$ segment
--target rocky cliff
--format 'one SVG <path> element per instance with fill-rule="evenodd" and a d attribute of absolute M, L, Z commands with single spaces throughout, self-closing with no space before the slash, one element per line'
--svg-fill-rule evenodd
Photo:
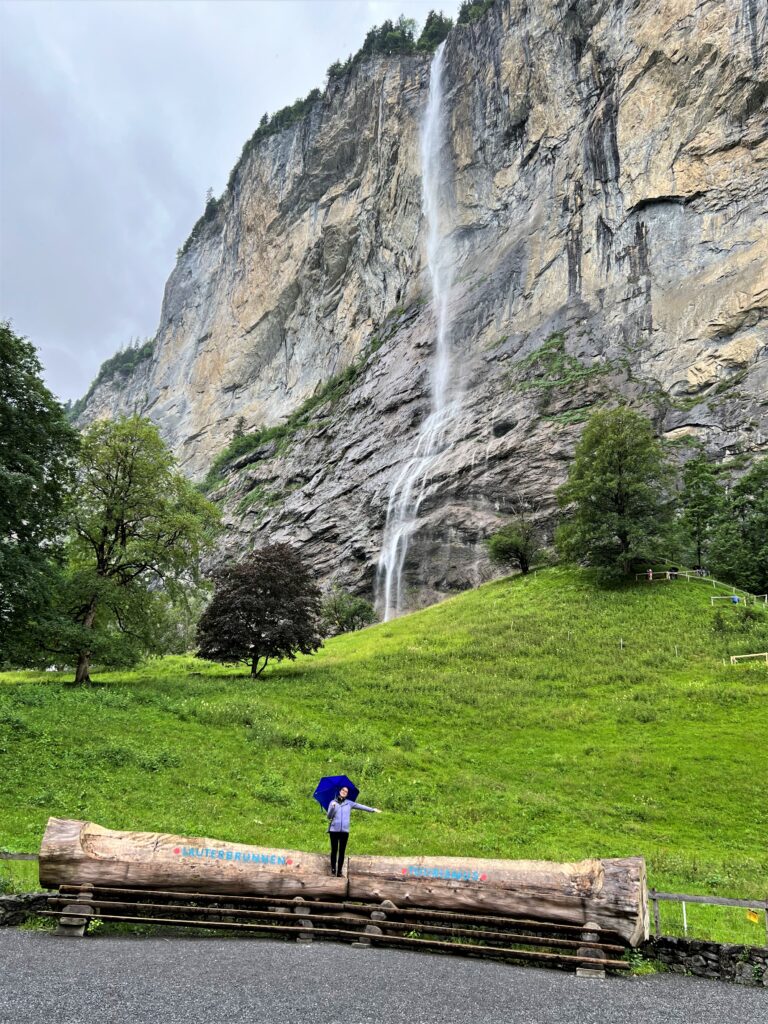
<path fill-rule="evenodd" d="M 582 423 L 595 405 L 625 400 L 654 415 L 660 434 L 681 448 L 699 441 L 716 459 L 747 458 L 766 450 L 768 424 L 768 7 L 756 0 L 498 0 L 483 19 L 451 31 L 444 50 L 456 268 L 449 313 L 464 399 L 448 446 L 433 469 L 405 569 L 414 605 L 480 580 L 488 571 L 483 542 L 518 497 L 534 502 L 549 517 Z M 185 471 L 200 479 L 231 439 L 239 419 L 245 431 L 288 423 L 226 468 L 218 488 L 230 526 L 224 547 L 233 552 L 268 539 L 298 542 L 321 574 L 362 592 L 372 590 L 390 490 L 429 409 L 434 325 L 425 260 L 418 130 L 428 91 L 430 57 L 412 56 L 367 61 L 328 88 L 300 123 L 257 143 L 240 164 L 216 212 L 178 261 L 167 285 L 154 352 L 131 379 L 95 389 L 83 419 L 138 408 L 158 423 Z"/>

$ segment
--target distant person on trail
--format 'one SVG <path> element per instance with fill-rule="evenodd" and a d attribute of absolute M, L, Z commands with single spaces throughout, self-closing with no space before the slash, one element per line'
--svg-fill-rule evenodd
<path fill-rule="evenodd" d="M 646 574 L 648 582 L 652 582 L 653 580 L 653 570 L 649 567 Z"/>
<path fill-rule="evenodd" d="M 373 813 L 381 813 L 379 809 L 373 808 L 348 799 L 349 789 L 343 785 L 338 792 L 337 797 L 331 801 L 328 807 L 327 814 L 330 823 L 328 830 L 331 845 L 330 862 L 332 875 L 342 877 L 347 843 L 349 835 L 351 811 L 357 809 Z"/>

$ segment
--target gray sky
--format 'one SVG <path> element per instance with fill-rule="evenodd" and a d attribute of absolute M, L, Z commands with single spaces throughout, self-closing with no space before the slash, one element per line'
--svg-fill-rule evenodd
<path fill-rule="evenodd" d="M 164 284 L 175 262 L 175 254 L 202 211 L 207 187 L 220 194 L 245 142 L 264 112 L 271 112 L 324 85 L 327 66 L 360 48 L 367 28 L 403 13 L 422 24 L 430 7 L 455 17 L 457 0 L 55 0 L 0 0 L 0 315 L 38 347 L 48 385 L 62 400 L 82 396 L 102 361 L 134 337 L 151 337 L 157 328 Z"/>

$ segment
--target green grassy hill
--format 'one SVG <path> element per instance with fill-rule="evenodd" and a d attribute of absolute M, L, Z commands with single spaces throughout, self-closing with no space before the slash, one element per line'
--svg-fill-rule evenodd
<path fill-rule="evenodd" d="M 75 688 L 53 672 L 0 675 L 0 848 L 36 850 L 48 815 L 86 818 L 114 828 L 154 830 L 313 850 L 326 848 L 324 821 L 310 794 L 322 774 L 347 772 L 361 787 L 361 800 L 385 809 L 386 815 L 356 817 L 351 852 L 567 859 L 642 854 L 648 861 L 651 884 L 660 889 L 764 897 L 768 888 L 768 743 L 768 670 L 764 664 L 722 665 L 723 645 L 712 630 L 711 588 L 680 582 L 601 589 L 588 573 L 554 568 L 531 577 L 498 581 L 392 623 L 331 640 L 319 654 L 270 668 L 261 680 L 190 658 L 165 658 L 135 671 L 104 673 L 94 689 Z M 765 925 L 743 925 L 758 943 Z"/>

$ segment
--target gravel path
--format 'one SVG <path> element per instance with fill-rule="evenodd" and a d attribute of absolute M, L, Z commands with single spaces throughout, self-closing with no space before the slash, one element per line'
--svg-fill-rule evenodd
<path fill-rule="evenodd" d="M 398 951 L 359 949 L 322 942 L 307 946 L 273 941 L 212 938 L 97 936 L 83 940 L 59 938 L 51 934 L 4 929 L 0 933 L 0 1021 L 4 1024 L 103 1024 L 159 1022 L 166 1024 L 431 1024 L 737 1024 L 767 1024 L 768 992 L 671 975 L 600 980 L 582 979 L 556 971 Z"/>

